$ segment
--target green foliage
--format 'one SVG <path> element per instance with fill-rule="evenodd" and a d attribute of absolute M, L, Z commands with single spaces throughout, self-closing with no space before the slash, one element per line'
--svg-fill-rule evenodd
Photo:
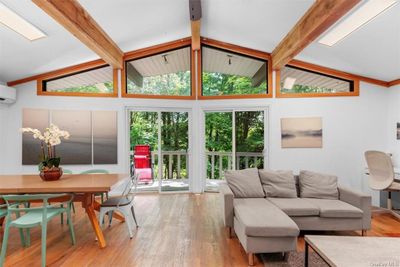
<path fill-rule="evenodd" d="M 60 156 L 55 158 L 45 159 L 39 163 L 38 167 L 39 171 L 40 171 L 46 168 L 47 167 L 49 169 L 54 168 L 52 167 L 58 168 L 60 164 L 61 160 Z"/>
<path fill-rule="evenodd" d="M 52 91 L 59 92 L 73 92 L 92 93 L 112 93 L 114 89 L 113 88 L 113 82 L 104 82 L 103 84 L 105 85 L 106 89 L 105 91 L 100 90 L 99 88 L 94 85 L 90 85 L 74 87 L 67 88 L 63 89 L 55 90 Z"/>
<path fill-rule="evenodd" d="M 281 92 L 284 93 L 332 93 L 337 92 L 333 89 L 327 88 L 326 87 L 312 86 L 297 84 L 294 85 L 292 89 L 287 89 L 283 88 L 283 83 L 281 83 Z"/>
<path fill-rule="evenodd" d="M 128 93 L 137 94 L 163 95 L 170 95 L 191 96 L 191 71 L 182 71 L 181 72 L 165 74 L 161 75 L 146 77 L 143 78 L 143 86 L 141 87 L 137 85 L 132 81 L 128 79 L 127 84 L 127 89 Z"/>
<path fill-rule="evenodd" d="M 202 76 L 203 90 L 203 96 L 228 95 L 256 94 L 265 94 L 267 90 L 266 80 L 257 87 L 252 86 L 252 82 L 251 78 L 243 76 L 224 74 L 225 73 L 209 72 L 203 72 Z"/>

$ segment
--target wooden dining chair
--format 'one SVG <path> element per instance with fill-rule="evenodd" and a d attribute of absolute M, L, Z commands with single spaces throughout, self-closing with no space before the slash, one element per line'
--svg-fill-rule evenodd
<path fill-rule="evenodd" d="M 2 196 L 7 204 L 7 208 L 6 223 L 0 257 L 0 266 L 4 265 L 10 228 L 14 227 L 20 230 L 22 245 L 25 247 L 30 245 L 30 228 L 41 226 L 42 233 L 41 234 L 41 265 L 42 267 L 46 266 L 46 251 L 47 229 L 47 225 L 50 220 L 62 213 L 66 213 L 69 227 L 72 244 L 74 245 L 76 241 L 73 226 L 71 219 L 70 203 L 73 199 L 73 194 L 38 194 L 30 195 L 26 194 L 24 195 L 6 195 Z M 68 201 L 64 202 L 66 208 L 50 205 L 51 198 L 64 198 L 69 196 L 70 198 Z M 22 204 L 29 202 L 36 201 L 42 201 L 42 206 L 26 207 Z M 24 236 L 23 230 L 26 229 L 26 239 Z M 11 217 L 16 213 L 16 218 Z"/>
<path fill-rule="evenodd" d="M 81 172 L 80 174 L 109 174 L 109 171 L 102 169 L 91 169 L 93 170 L 89 170 Z M 105 195 L 107 199 L 108 197 L 108 192 L 104 192 L 106 193 L 96 193 L 95 196 L 100 196 L 101 198 L 101 203 L 105 202 L 104 201 L 104 195 Z"/>
<path fill-rule="evenodd" d="M 104 222 L 105 213 L 109 215 L 109 225 L 111 225 L 112 219 L 112 215 L 114 211 L 118 211 L 124 215 L 130 238 L 133 238 L 133 233 L 134 223 L 138 228 L 138 225 L 134 209 L 134 198 L 136 193 L 137 181 L 138 175 L 136 174 L 129 179 L 121 186 L 110 192 L 109 197 L 105 202 L 101 204 L 100 209 L 99 224 L 102 226 Z"/>

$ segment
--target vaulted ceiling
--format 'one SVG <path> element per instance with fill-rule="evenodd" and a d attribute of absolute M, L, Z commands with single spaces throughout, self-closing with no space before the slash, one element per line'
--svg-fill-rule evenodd
<path fill-rule="evenodd" d="M 313 0 L 202 0 L 203 13 L 201 35 L 206 37 L 268 52 L 272 51 L 314 2 Z M 32 42 L 27 40 L 0 24 L 0 81 L 8 81 L 22 78 L 99 58 L 98 56 L 29 0 L 0 0 L 0 1 L 46 33 L 48 37 Z M 190 36 L 188 0 L 79 0 L 83 6 L 124 52 Z M 378 17 L 333 47 L 327 47 L 314 42 L 295 58 L 328 67 L 388 81 L 400 78 L 400 15 L 400 4 Z"/>

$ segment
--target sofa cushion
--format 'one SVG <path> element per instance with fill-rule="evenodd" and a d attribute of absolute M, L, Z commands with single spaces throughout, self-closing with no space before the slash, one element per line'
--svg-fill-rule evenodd
<path fill-rule="evenodd" d="M 234 215 L 239 222 L 243 225 L 246 236 L 261 237 L 287 237 L 298 236 L 299 232 L 299 229 L 292 219 L 281 210 L 269 201 L 269 200 L 261 198 L 253 198 L 249 199 L 234 199 Z"/>
<path fill-rule="evenodd" d="M 329 199 L 338 199 L 339 196 L 337 187 L 337 178 L 336 176 L 307 171 L 302 170 L 299 175 L 299 179 L 300 197 L 303 198 L 308 198 Z"/>
<path fill-rule="evenodd" d="M 363 214 L 362 210 L 347 203 L 339 200 L 325 199 L 305 198 L 304 200 L 309 202 L 319 207 L 320 213 L 320 217 L 331 218 L 362 218 Z"/>
<path fill-rule="evenodd" d="M 292 171 L 283 171 L 263 170 L 259 170 L 259 174 L 262 185 L 265 193 L 267 197 L 295 198 L 297 197 L 296 185 L 294 176 Z"/>
<path fill-rule="evenodd" d="M 304 216 L 318 216 L 320 211 L 319 207 L 310 202 L 300 198 L 268 198 L 269 202 L 270 201 L 289 216 L 295 217 Z"/>
<path fill-rule="evenodd" d="M 225 171 L 225 178 L 235 197 L 236 198 L 264 198 L 265 196 L 264 192 L 262 188 L 261 182 L 259 178 L 258 169 L 254 168 L 241 170 L 231 171 Z"/>

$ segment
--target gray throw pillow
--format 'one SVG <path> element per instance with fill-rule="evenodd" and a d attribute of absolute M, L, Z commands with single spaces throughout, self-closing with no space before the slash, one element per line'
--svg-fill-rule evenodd
<path fill-rule="evenodd" d="M 309 171 L 301 170 L 299 176 L 300 197 L 305 198 L 309 198 L 332 199 L 338 199 L 339 196 L 338 191 L 337 180 L 337 176 L 324 174 Z"/>
<path fill-rule="evenodd" d="M 254 168 L 241 170 L 231 171 L 225 171 L 225 178 L 227 182 L 235 197 L 236 198 L 264 198 L 265 196 L 260 180 L 258 172 L 258 169 Z"/>
<path fill-rule="evenodd" d="M 276 171 L 272 170 L 259 170 L 259 174 L 263 188 L 265 192 L 267 197 L 290 198 L 296 198 L 297 196 L 296 185 L 294 176 L 292 171 L 284 171 L 280 170 Z"/>

